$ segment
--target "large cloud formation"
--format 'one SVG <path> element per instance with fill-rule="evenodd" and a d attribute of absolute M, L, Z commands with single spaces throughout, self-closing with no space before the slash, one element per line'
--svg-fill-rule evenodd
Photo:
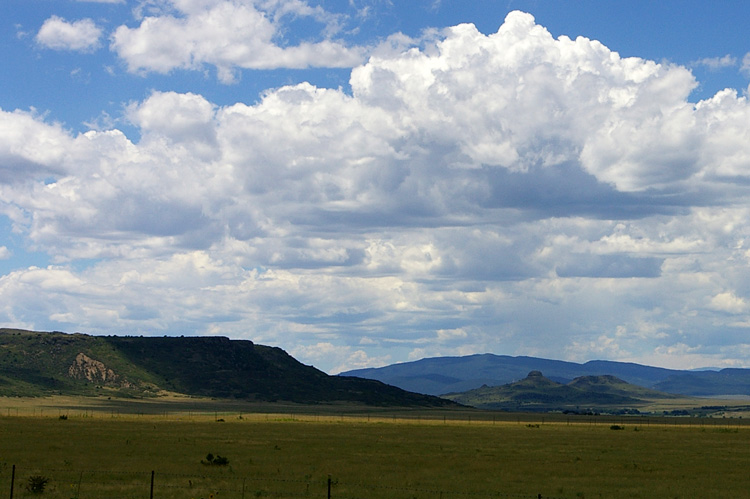
<path fill-rule="evenodd" d="M 223 334 L 283 346 L 306 361 L 331 371 L 435 355 L 491 351 L 583 360 L 600 357 L 678 366 L 739 363 L 750 349 L 745 337 L 750 321 L 747 231 L 750 166 L 750 105 L 732 89 L 695 104 L 687 100 L 697 81 L 686 68 L 620 56 L 594 40 L 554 38 L 528 14 L 513 11 L 495 34 L 484 35 L 471 25 L 455 26 L 419 46 L 378 52 L 351 72 L 351 93 L 303 83 L 268 91 L 258 103 L 219 107 L 196 93 L 155 92 L 128 107 L 128 119 L 141 133 L 136 144 L 119 130 L 93 131 L 75 136 L 35 115 L 18 111 L 0 113 L 0 136 L 0 207 L 33 249 L 53 255 L 54 267 L 19 269 L 0 278 L 0 316 L 5 323 L 106 333 Z M 197 31 L 189 52 L 162 60 L 165 50 L 142 59 L 124 49 L 125 39 L 189 28 L 190 19 L 168 19 L 169 26 L 151 31 L 147 18 L 137 30 L 119 29 L 113 42 L 134 68 L 165 70 L 209 62 L 225 68 L 253 66 L 243 47 L 219 57 Z"/>

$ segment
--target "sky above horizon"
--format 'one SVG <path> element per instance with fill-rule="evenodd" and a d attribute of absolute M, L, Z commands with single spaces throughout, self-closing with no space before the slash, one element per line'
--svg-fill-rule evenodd
<path fill-rule="evenodd" d="M 626 1 L 268 0 L 2 0 L 0 14 L 0 326 L 106 335 L 221 335 L 284 348 L 297 359 L 331 373 L 433 357 L 486 353 L 535 356 L 581 362 L 599 358 L 675 368 L 750 367 L 750 40 L 750 2 Z"/>

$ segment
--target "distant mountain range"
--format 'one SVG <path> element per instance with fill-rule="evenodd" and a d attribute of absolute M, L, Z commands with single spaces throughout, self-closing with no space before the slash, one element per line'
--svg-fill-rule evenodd
<path fill-rule="evenodd" d="M 486 386 L 460 393 L 444 395 L 444 397 L 462 404 L 482 409 L 526 412 L 533 411 L 605 412 L 640 413 L 636 408 L 648 403 L 682 397 L 652 390 L 628 383 L 612 375 L 582 376 L 566 384 L 556 382 L 547 378 L 539 371 L 531 371 L 526 378 L 509 384 L 498 386 Z"/>
<path fill-rule="evenodd" d="M 308 404 L 333 403 L 349 403 L 381 406 L 422 407 L 456 406 L 453 402 L 432 396 L 413 393 L 377 381 L 354 377 L 330 376 L 311 366 L 303 365 L 279 348 L 254 344 L 246 340 L 233 340 L 223 337 L 174 337 L 94 336 L 53 332 L 36 332 L 13 329 L 0 329 L 0 396 L 42 396 L 51 394 L 130 397 L 152 397 L 168 392 L 195 396 L 263 401 L 294 402 Z"/>
<path fill-rule="evenodd" d="M 583 376 L 611 375 L 632 384 L 662 392 L 694 396 L 750 395 L 750 369 L 724 369 L 717 371 L 689 371 L 668 369 L 623 362 L 594 360 L 582 364 L 578 363 L 523 356 L 516 357 L 490 354 L 479 354 L 460 357 L 439 357 L 375 368 L 352 370 L 340 374 L 378 380 L 412 392 L 434 395 L 463 392 L 481 387 L 505 385 L 524 379 L 530 371 L 542 371 L 547 379 L 565 384 Z"/>

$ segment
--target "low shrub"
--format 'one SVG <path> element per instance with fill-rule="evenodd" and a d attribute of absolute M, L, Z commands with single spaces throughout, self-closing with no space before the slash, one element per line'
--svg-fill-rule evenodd
<path fill-rule="evenodd" d="M 34 494 L 42 494 L 49 480 L 48 478 L 41 475 L 34 475 L 29 477 L 28 482 L 26 486 L 26 490 Z"/>
<path fill-rule="evenodd" d="M 201 464 L 208 465 L 225 466 L 229 464 L 228 458 L 218 455 L 215 456 L 211 453 L 207 453 L 205 460 L 201 460 Z"/>

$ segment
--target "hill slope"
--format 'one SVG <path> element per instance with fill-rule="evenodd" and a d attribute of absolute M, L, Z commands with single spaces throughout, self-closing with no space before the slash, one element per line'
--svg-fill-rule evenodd
<path fill-rule="evenodd" d="M 222 337 L 106 337 L 54 332 L 46 333 L 7 329 L 0 329 L 0 396 L 33 396 L 53 394 L 109 395 L 122 396 L 154 396 L 164 390 L 190 395 L 268 401 L 284 401 L 308 403 L 352 402 L 388 406 L 442 406 L 454 403 L 435 397 L 412 393 L 377 381 L 353 377 L 330 376 L 310 366 L 303 365 L 279 348 L 258 345 L 246 340 L 232 340 Z"/>
<path fill-rule="evenodd" d="M 613 375 L 629 383 L 665 392 L 695 396 L 750 395 L 750 369 L 726 369 L 719 371 L 682 371 L 614 361 L 590 361 L 583 364 L 578 363 L 521 356 L 517 357 L 489 354 L 479 354 L 460 357 L 439 357 L 382 367 L 349 371 L 341 374 L 377 380 L 415 392 L 436 395 L 466 391 L 483 386 L 497 386 L 507 384 L 524 378 L 529 371 L 540 370 L 550 379 L 564 384 L 582 376 Z"/>
<path fill-rule="evenodd" d="M 545 377 L 538 371 L 531 371 L 525 379 L 502 386 L 486 386 L 461 393 L 444 395 L 445 397 L 460 403 L 483 409 L 522 411 L 576 410 L 599 410 L 606 408 L 634 406 L 649 401 L 675 397 L 628 383 L 614 376 L 588 376 L 580 377 L 567 384 L 558 383 Z"/>

